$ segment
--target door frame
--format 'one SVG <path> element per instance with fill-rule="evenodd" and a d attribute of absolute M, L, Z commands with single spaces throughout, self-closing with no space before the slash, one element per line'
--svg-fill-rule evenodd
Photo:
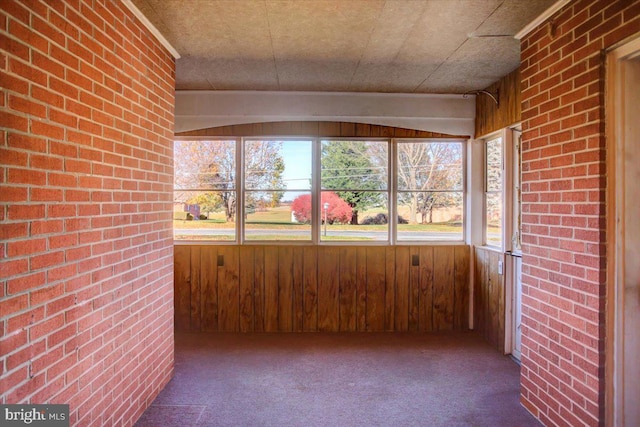
<path fill-rule="evenodd" d="M 521 178 L 516 179 L 515 174 L 521 175 L 521 125 L 517 124 L 503 130 L 503 159 L 504 163 L 503 198 L 503 246 L 505 257 L 505 333 L 504 354 L 510 354 L 519 361 L 520 357 L 519 351 L 515 351 L 518 340 L 518 316 L 521 312 L 520 302 L 522 297 L 518 293 L 521 289 L 517 282 L 517 263 L 521 261 L 521 248 L 515 238 L 515 232 L 519 233 L 517 217 L 519 210 L 516 206 L 519 201 L 517 195 L 516 182 L 521 186 Z"/>
<path fill-rule="evenodd" d="M 608 181 L 606 193 L 607 219 L 607 303 L 606 317 L 607 325 L 605 376 L 606 389 L 605 404 L 605 419 L 608 426 L 624 426 L 624 344 L 623 339 L 624 331 L 624 222 L 620 216 L 625 211 L 624 201 L 624 187 L 625 119 L 625 80 L 624 75 L 627 62 L 640 56 L 640 36 L 632 40 L 618 45 L 608 53 L 607 58 L 605 113 L 606 120 L 607 160 Z"/>

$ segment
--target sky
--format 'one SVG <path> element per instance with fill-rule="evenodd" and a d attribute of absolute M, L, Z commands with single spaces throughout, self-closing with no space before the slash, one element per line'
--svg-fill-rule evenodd
<path fill-rule="evenodd" d="M 312 165 L 312 141 L 307 140 L 305 141 L 283 141 L 282 154 L 285 164 L 285 170 L 283 174 L 283 178 L 287 188 L 293 190 L 310 190 L 310 184 Z M 285 195 L 284 200 L 287 201 L 298 195 L 298 193 L 288 192 Z"/>

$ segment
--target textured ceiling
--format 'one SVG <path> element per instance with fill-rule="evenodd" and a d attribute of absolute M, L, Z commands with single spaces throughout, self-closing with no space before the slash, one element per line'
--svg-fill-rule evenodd
<path fill-rule="evenodd" d="M 176 67 L 176 90 L 255 90 L 422 93 L 460 93 L 485 88 L 519 66 L 519 41 L 512 37 L 556 1 L 551 0 L 187 0 L 132 0 L 180 54 Z"/>

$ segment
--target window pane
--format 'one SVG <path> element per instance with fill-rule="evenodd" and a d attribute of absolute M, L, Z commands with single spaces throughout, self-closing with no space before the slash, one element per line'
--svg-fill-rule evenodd
<path fill-rule="evenodd" d="M 328 141 L 324 140 L 322 144 L 321 161 L 321 186 L 323 190 L 386 190 L 388 186 L 388 141 Z"/>
<path fill-rule="evenodd" d="M 236 195 L 235 191 L 221 192 L 216 192 L 175 190 L 174 195 L 174 239 L 181 240 L 235 240 L 235 200 Z M 228 205 L 233 207 L 232 211 L 227 210 Z"/>
<path fill-rule="evenodd" d="M 174 188 L 187 190 L 204 189 L 235 189 L 235 141 L 226 141 L 174 141 Z"/>
<path fill-rule="evenodd" d="M 399 192 L 397 202 L 398 216 L 397 237 L 398 241 L 463 241 L 463 192 L 427 192 L 421 191 L 419 192 Z"/>
<path fill-rule="evenodd" d="M 502 141 L 500 137 L 486 142 L 486 191 L 489 192 L 502 190 Z"/>
<path fill-rule="evenodd" d="M 441 191 L 462 191 L 463 187 L 462 148 L 462 143 L 456 142 L 415 142 L 409 143 L 403 142 L 398 144 L 398 189 L 420 191 L 432 190 Z"/>
<path fill-rule="evenodd" d="M 397 146 L 397 171 L 398 181 L 397 208 L 398 214 L 397 241 L 459 241 L 463 240 L 463 142 L 446 142 L 426 141 L 408 142 L 400 141 Z"/>
<path fill-rule="evenodd" d="M 384 190 L 388 190 L 388 141 L 336 140 L 323 140 L 321 148 L 321 190 L 332 190 L 322 192 L 321 210 L 322 222 L 326 213 L 328 218 L 321 231 L 321 240 L 351 240 L 355 241 L 380 240 L 388 240 L 388 193 Z M 348 214 L 350 219 L 335 220 L 331 218 L 334 205 L 339 206 L 342 215 Z M 324 203 L 329 203 L 327 213 L 324 208 Z"/>
<path fill-rule="evenodd" d="M 236 157 L 234 140 L 201 140 L 196 141 L 174 141 L 174 238 L 194 240 L 235 240 L 236 202 Z"/>
<path fill-rule="evenodd" d="M 355 192 L 323 191 L 321 195 L 321 241 L 387 241 L 389 236 L 387 192 L 357 192 L 357 199 L 353 199 Z M 347 197 L 351 200 L 367 200 L 367 208 L 363 210 L 357 210 L 347 202 Z"/>
<path fill-rule="evenodd" d="M 312 143 L 309 139 L 305 141 L 259 140 L 245 141 L 244 150 L 245 174 L 245 188 L 249 190 L 277 190 L 281 189 L 298 190 L 310 190 L 312 173 Z"/>
<path fill-rule="evenodd" d="M 488 193 L 486 196 L 486 245 L 502 247 L 502 197 L 501 193 Z"/>
<path fill-rule="evenodd" d="M 311 219 L 300 212 L 294 212 L 293 206 L 301 205 L 306 209 L 306 202 L 310 206 L 303 212 L 311 212 L 311 192 L 258 191 L 245 191 L 245 240 L 273 241 L 286 240 L 298 240 L 311 241 Z"/>

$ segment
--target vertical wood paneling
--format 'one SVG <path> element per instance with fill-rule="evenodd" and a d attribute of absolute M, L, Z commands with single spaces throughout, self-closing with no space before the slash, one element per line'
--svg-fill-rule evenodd
<path fill-rule="evenodd" d="M 318 287 L 319 291 L 318 300 L 318 330 L 323 331 L 334 332 L 339 330 L 339 257 L 340 255 L 339 248 L 333 247 L 328 247 L 318 251 L 318 263 L 321 267 L 318 271 Z"/>
<path fill-rule="evenodd" d="M 454 291 L 453 287 L 454 281 L 454 247 L 437 247 L 434 251 L 434 266 L 437 266 L 434 272 L 433 289 L 433 326 L 434 330 L 449 330 L 453 329 L 453 303 Z"/>
<path fill-rule="evenodd" d="M 386 247 L 385 264 L 386 271 L 385 294 L 385 331 L 394 331 L 395 311 L 395 296 L 396 280 L 395 247 Z"/>
<path fill-rule="evenodd" d="M 254 273 L 254 313 L 255 317 L 254 322 L 254 327 L 256 332 L 265 332 L 265 272 L 264 268 L 265 264 L 264 247 L 259 246 L 254 248 L 254 262 L 253 266 L 246 266 L 246 268 L 252 268 Z"/>
<path fill-rule="evenodd" d="M 304 314 L 303 293 L 304 271 L 304 254 L 302 250 L 295 249 L 293 252 L 293 317 L 292 319 L 293 323 L 292 327 L 294 332 L 303 332 L 303 318 Z"/>
<path fill-rule="evenodd" d="M 341 122 L 340 125 L 340 129 L 341 135 L 352 135 L 357 136 L 356 131 L 356 123 L 348 122 Z"/>
<path fill-rule="evenodd" d="M 279 289 L 279 259 L 278 261 L 279 252 L 277 246 L 266 246 L 264 249 L 264 262 L 265 310 L 264 328 L 265 332 L 278 332 L 278 327 L 279 297 L 278 293 Z"/>
<path fill-rule="evenodd" d="M 455 266 L 454 299 L 454 329 L 458 330 L 462 330 L 468 327 L 469 323 L 469 284 L 470 250 L 468 246 L 459 246 L 455 248 Z"/>
<path fill-rule="evenodd" d="M 356 331 L 366 331 L 367 327 L 366 321 L 367 299 L 367 255 L 365 247 L 358 247 L 356 251 L 356 300 L 357 298 L 356 307 Z"/>
<path fill-rule="evenodd" d="M 284 121 L 280 122 L 272 122 L 254 123 L 216 127 L 177 133 L 176 136 L 204 136 L 221 137 L 228 136 L 241 137 L 273 135 L 284 136 L 320 137 L 395 137 L 428 138 L 462 138 L 467 139 L 470 135 L 449 135 L 427 131 L 378 125 L 373 125 L 366 123 L 313 121 Z"/>
<path fill-rule="evenodd" d="M 494 252 L 488 252 L 489 265 L 488 272 L 487 294 L 486 296 L 488 305 L 487 322 L 486 324 L 487 328 L 486 333 L 489 341 L 495 345 L 497 345 L 500 333 L 499 328 L 499 304 L 500 304 L 497 287 L 498 282 L 497 277 L 497 268 L 493 268 L 491 267 L 497 263 L 496 257 Z"/>
<path fill-rule="evenodd" d="M 488 297 L 490 302 L 489 308 L 491 321 L 491 342 L 495 342 L 496 347 L 501 353 L 504 349 L 504 297 L 504 288 L 503 275 L 499 274 L 497 266 L 498 262 L 502 260 L 503 254 L 496 252 L 491 252 L 489 257 L 490 259 L 490 266 L 496 266 L 496 268 L 490 268 L 489 275 L 489 293 Z"/>
<path fill-rule="evenodd" d="M 201 326 L 201 330 L 209 332 L 218 331 L 219 324 L 218 323 L 218 274 L 216 264 L 217 252 L 217 248 L 213 246 L 202 246 L 200 249 L 200 255 L 199 262 L 201 290 L 201 313 L 202 317 Z"/>
<path fill-rule="evenodd" d="M 190 276 L 191 272 L 191 247 L 187 246 L 175 246 L 174 251 L 174 312 L 175 310 L 174 319 L 176 329 L 181 330 L 189 330 L 191 326 L 190 321 L 191 315 L 190 311 L 191 305 L 191 280 Z"/>
<path fill-rule="evenodd" d="M 191 313 L 190 318 L 190 329 L 195 330 L 199 330 L 201 327 L 201 287 L 200 276 L 201 272 L 200 265 L 200 259 L 201 251 L 200 247 L 192 247 L 190 254 L 190 285 L 191 289 L 190 306 Z"/>
<path fill-rule="evenodd" d="M 306 332 L 318 331 L 318 286 L 317 282 L 318 274 L 318 247 L 305 247 L 302 249 L 303 255 L 303 329 Z"/>
<path fill-rule="evenodd" d="M 499 106 L 487 95 L 481 94 L 476 97 L 476 116 L 475 120 L 476 128 L 476 132 L 475 137 L 478 138 L 512 125 L 521 122 L 521 80 L 520 69 L 515 70 L 487 88 L 485 89 L 494 94 L 499 92 Z"/>
<path fill-rule="evenodd" d="M 254 252 L 255 248 L 248 246 L 240 246 L 240 259 L 246 268 L 239 268 L 240 308 L 240 323 L 239 327 L 241 332 L 250 332 L 254 331 L 254 288 L 255 284 L 254 279 L 254 262 L 255 264 Z"/>
<path fill-rule="evenodd" d="M 218 249 L 218 257 L 222 256 L 223 265 L 218 267 L 218 294 L 219 330 L 225 332 L 237 332 L 239 329 L 239 260 L 238 254 L 239 248 L 235 246 L 220 246 Z"/>
<path fill-rule="evenodd" d="M 409 276 L 410 252 L 409 247 L 400 246 L 396 248 L 396 272 L 395 315 L 395 331 L 408 331 L 409 296 Z"/>
<path fill-rule="evenodd" d="M 469 277 L 469 246 L 463 246 L 400 246 L 396 247 L 308 246 L 195 245 L 175 247 L 175 322 L 178 329 L 227 332 L 360 331 L 423 331 L 449 329 L 466 329 L 468 325 Z M 492 342 L 504 337 L 503 305 L 489 301 L 503 301 L 501 277 L 487 274 L 486 286 L 477 288 L 475 304 L 485 304 L 482 329 Z M 498 323 L 498 333 L 490 332 L 488 325 Z M 419 265 L 411 263 L 415 254 Z M 481 261 L 476 274 L 483 270 Z M 219 255 L 223 264 L 218 265 Z"/>
<path fill-rule="evenodd" d="M 353 247 L 343 247 L 339 249 L 340 251 L 340 269 L 339 274 L 340 286 L 339 293 L 340 304 L 339 327 L 340 331 L 356 331 L 356 316 L 357 312 L 356 303 L 356 271 L 357 249 Z"/>
<path fill-rule="evenodd" d="M 420 273 L 419 304 L 419 331 L 433 331 L 433 274 L 434 270 L 433 259 L 434 247 L 419 247 L 419 254 L 420 265 L 419 269 Z"/>
<path fill-rule="evenodd" d="M 279 256 L 278 261 L 278 330 L 281 332 L 293 332 L 293 248 L 284 246 L 277 247 Z"/>
<path fill-rule="evenodd" d="M 370 124 L 360 123 L 356 123 L 355 132 L 356 137 L 367 137 L 371 136 L 371 126 Z"/>
<path fill-rule="evenodd" d="M 386 273 L 385 252 L 385 248 L 381 247 L 369 247 L 366 249 L 367 261 L 367 280 L 366 317 L 367 315 L 366 325 L 368 331 L 384 331 L 385 297 L 385 277 Z"/>
<path fill-rule="evenodd" d="M 411 331 L 417 331 L 419 327 L 420 291 L 420 265 L 414 265 L 413 259 L 415 255 L 420 260 L 419 248 L 415 247 L 410 247 L 409 252 L 410 261 L 409 264 L 409 290 L 408 311 L 408 329 Z"/>
<path fill-rule="evenodd" d="M 476 328 L 492 346 L 500 352 L 504 352 L 505 324 L 504 276 L 498 273 L 498 262 L 504 260 L 504 255 L 498 252 L 476 247 L 475 256 L 474 316 Z"/>
<path fill-rule="evenodd" d="M 319 134 L 316 136 L 323 136 L 330 137 L 341 136 L 340 127 L 340 122 L 319 122 Z"/>
<path fill-rule="evenodd" d="M 487 327 L 485 318 L 486 318 L 488 310 L 486 295 L 486 289 L 488 285 L 488 272 L 487 268 L 488 264 L 488 252 L 484 250 L 480 250 L 476 247 L 475 252 L 474 287 L 474 321 L 475 329 L 483 333 Z"/>

